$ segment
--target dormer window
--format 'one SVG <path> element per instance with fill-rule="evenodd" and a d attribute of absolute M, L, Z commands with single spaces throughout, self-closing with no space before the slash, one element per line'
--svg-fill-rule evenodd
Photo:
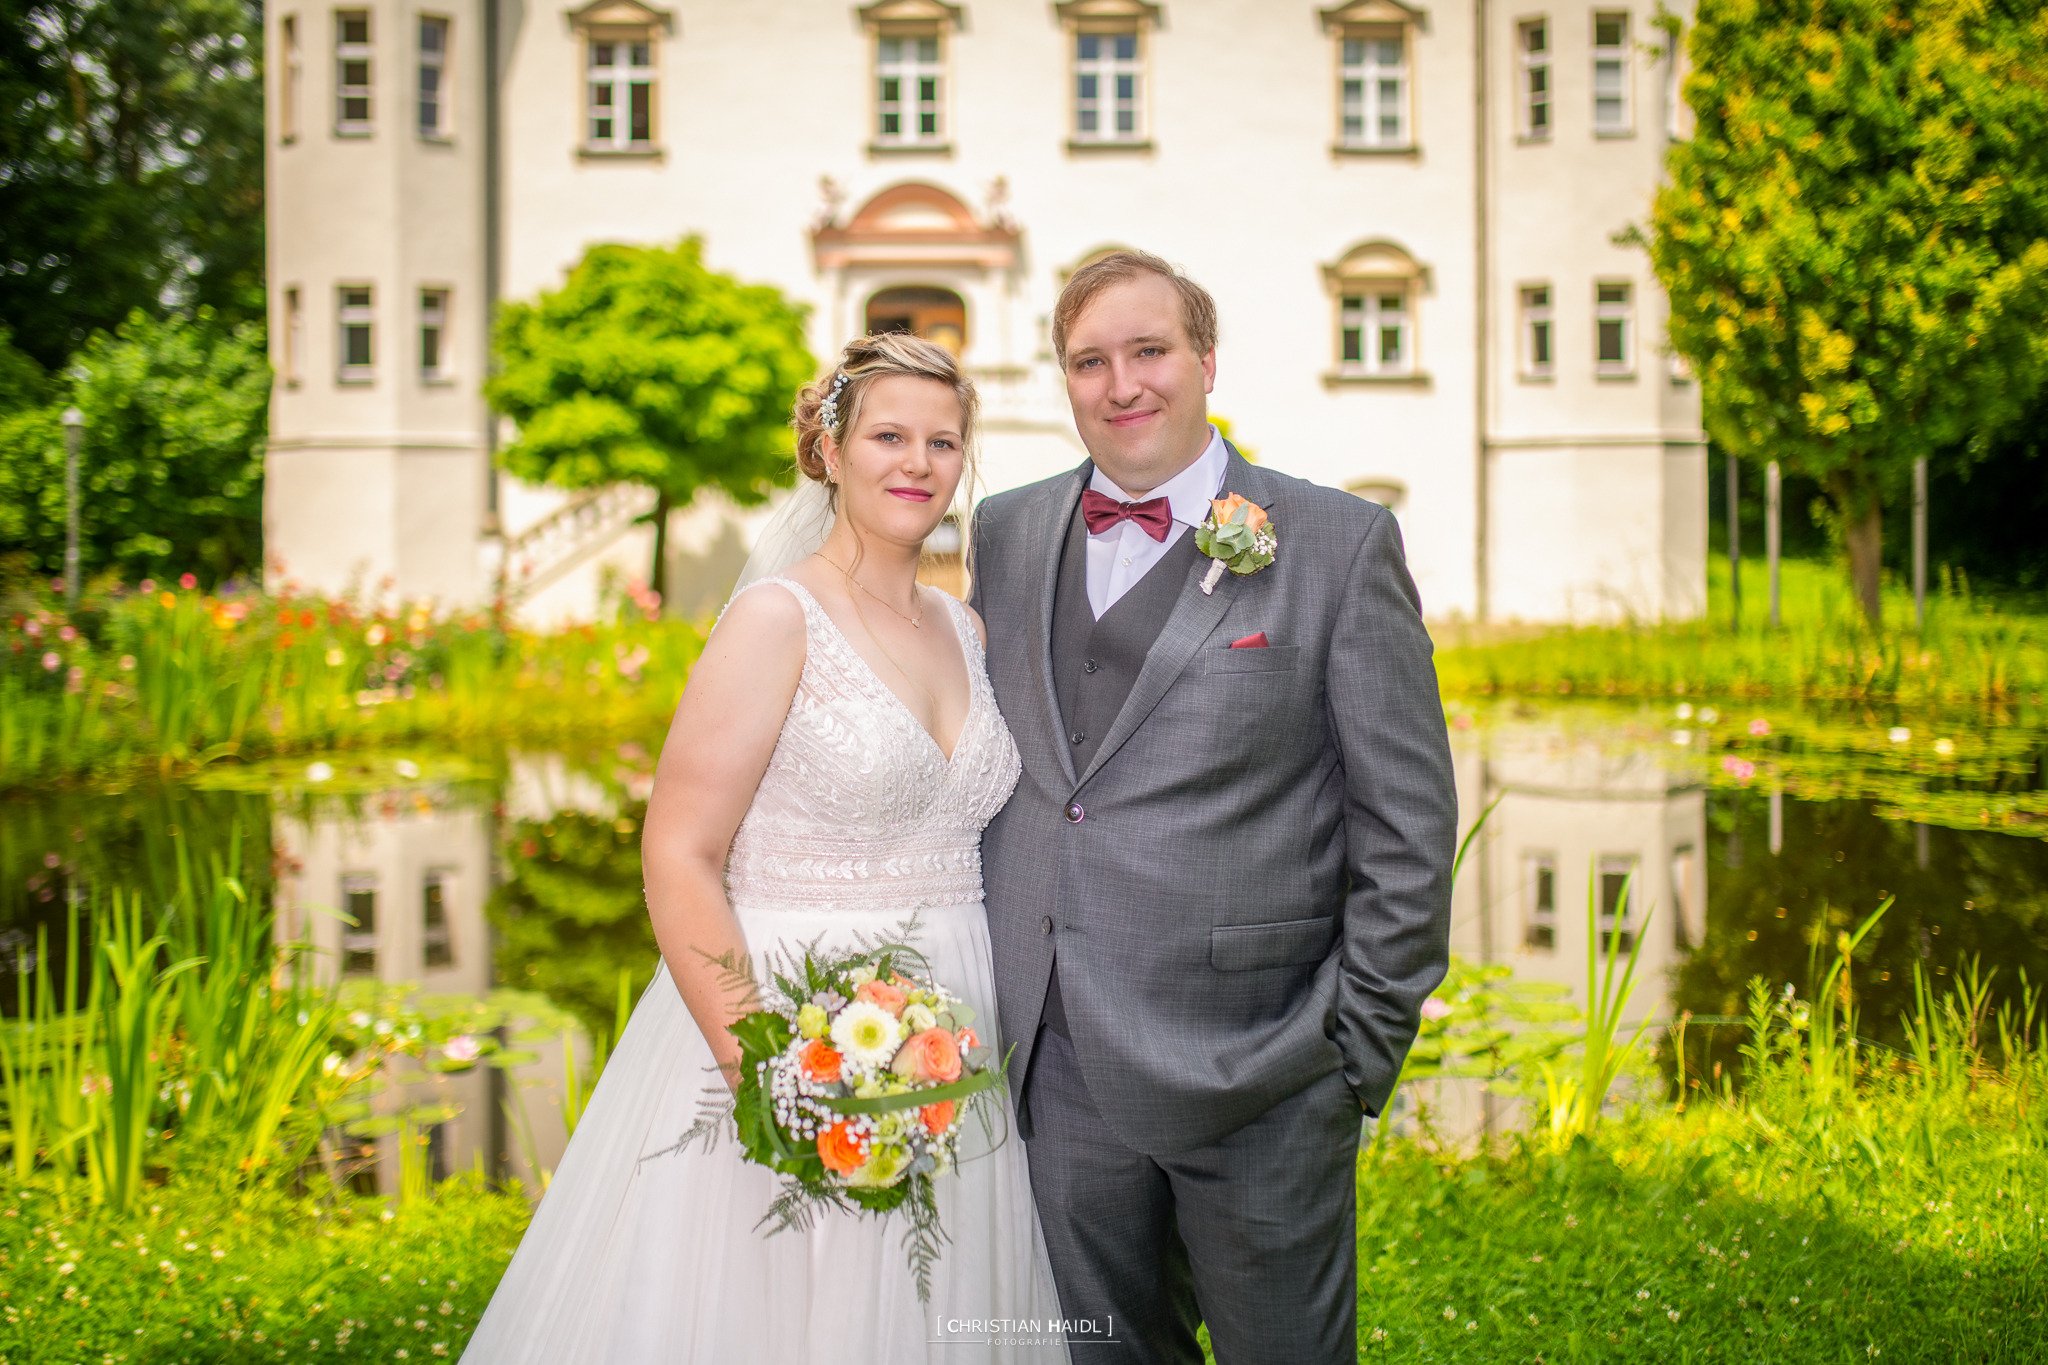
<path fill-rule="evenodd" d="M 948 39 L 959 22 L 959 7 L 932 0 L 882 0 L 859 11 L 871 37 L 873 58 L 870 152 L 945 152 L 950 150 Z"/>
<path fill-rule="evenodd" d="M 1143 149 L 1150 147 L 1148 50 L 1150 34 L 1157 24 L 1159 6 L 1130 0 L 1072 0 L 1054 7 L 1067 33 L 1071 65 L 1069 89 L 1069 149 L 1074 150 L 1101 148 Z"/>
<path fill-rule="evenodd" d="M 581 41 L 583 72 L 582 124 L 578 150 L 586 157 L 649 157 L 660 156 L 658 82 L 660 41 L 672 28 L 672 18 L 667 12 L 652 10 L 632 0 L 597 0 L 568 16 Z"/>
<path fill-rule="evenodd" d="M 1408 153 L 1414 151 L 1414 103 L 1412 83 L 1414 40 L 1420 26 L 1417 14 L 1392 0 L 1358 0 L 1354 3 L 1321 12 L 1325 27 L 1332 39 L 1337 60 L 1335 149 L 1340 153 Z"/>

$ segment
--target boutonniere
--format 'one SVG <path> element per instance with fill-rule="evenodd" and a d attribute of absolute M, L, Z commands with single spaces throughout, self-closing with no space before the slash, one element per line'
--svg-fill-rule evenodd
<path fill-rule="evenodd" d="M 1211 595 L 1225 568 L 1238 575 L 1250 575 L 1273 563 L 1277 550 L 1277 532 L 1265 510 L 1235 493 L 1211 501 L 1211 515 L 1195 530 L 1196 547 L 1213 561 L 1200 586 L 1205 595 Z"/>

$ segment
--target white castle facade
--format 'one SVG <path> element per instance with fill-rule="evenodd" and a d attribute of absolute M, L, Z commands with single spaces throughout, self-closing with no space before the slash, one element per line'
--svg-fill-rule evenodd
<path fill-rule="evenodd" d="M 593 0 L 577 9 L 511 0 L 285 0 L 269 8 L 269 268 L 275 389 L 265 528 L 277 574 L 326 589 L 385 582 L 404 597 L 480 601 L 507 575 L 541 616 L 588 612 L 602 563 L 644 574 L 647 534 L 633 489 L 572 499 L 492 474 L 497 430 L 480 395 L 494 303 L 556 286 L 592 243 L 702 241 L 710 265 L 807 303 L 817 356 L 873 328 L 908 327 L 957 349 L 986 396 L 983 492 L 1041 479 L 1083 459 L 1049 345 L 1049 313 L 1065 276 L 1100 251 L 1129 244 L 1178 262 L 1217 296 L 1223 323 L 1213 407 L 1265 464 L 1393 506 L 1431 617 L 1580 621 L 1692 617 L 1705 603 L 1705 459 L 1697 389 L 1660 348 L 1665 302 L 1642 250 L 1616 235 L 1645 220 L 1669 141 L 1685 132 L 1673 46 L 1648 3 L 1410 8 L 1394 0 L 1323 7 L 1270 0 L 877 0 Z M 748 523 L 710 505 L 677 513 L 678 556 L 744 543 Z"/>

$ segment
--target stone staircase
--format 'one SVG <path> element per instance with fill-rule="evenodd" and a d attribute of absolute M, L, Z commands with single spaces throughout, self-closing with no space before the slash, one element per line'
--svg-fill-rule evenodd
<path fill-rule="evenodd" d="M 498 596 L 513 603 L 544 589 L 617 540 L 631 526 L 654 509 L 658 497 L 652 488 L 637 484 L 619 483 L 585 492 L 506 541 L 499 573 Z"/>

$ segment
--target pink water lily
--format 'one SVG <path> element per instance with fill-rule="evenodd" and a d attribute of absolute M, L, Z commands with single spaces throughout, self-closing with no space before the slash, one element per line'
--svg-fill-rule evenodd
<path fill-rule="evenodd" d="M 1427 1020 L 1439 1020 L 1453 1013 L 1453 1005 L 1449 1002 L 1436 997 L 1432 997 L 1424 1001 L 1420 1011 L 1422 1017 Z"/>

